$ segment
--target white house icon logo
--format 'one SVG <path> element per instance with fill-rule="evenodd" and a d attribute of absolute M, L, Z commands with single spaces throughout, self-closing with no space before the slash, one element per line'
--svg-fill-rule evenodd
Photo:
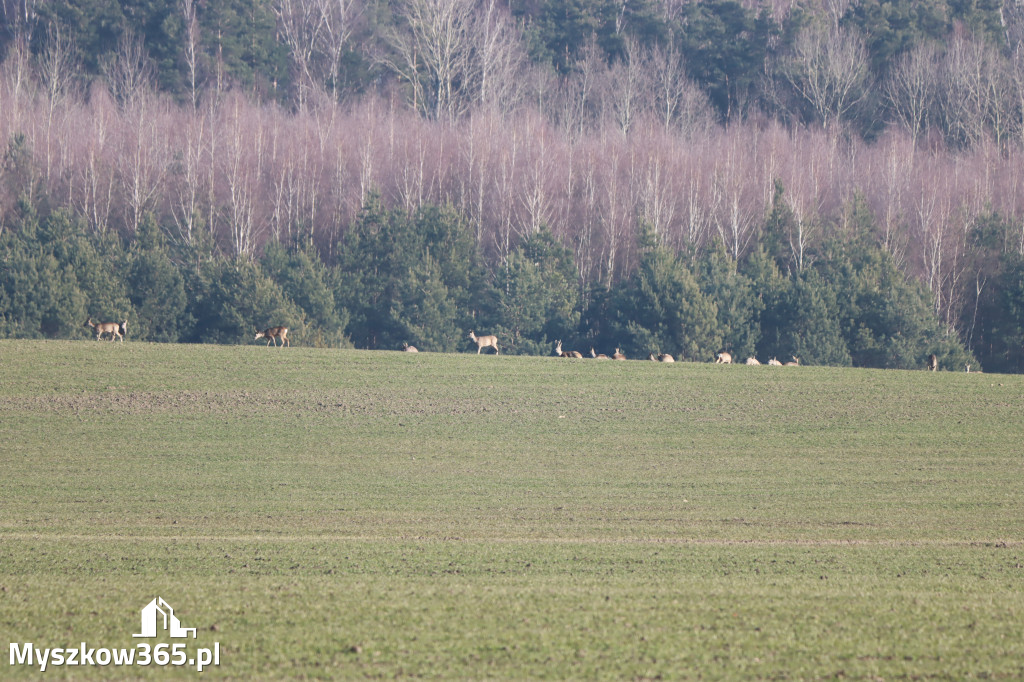
<path fill-rule="evenodd" d="M 183 628 L 178 618 L 174 615 L 172 607 L 160 597 L 156 597 L 141 610 L 141 625 L 142 633 L 133 635 L 133 637 L 156 637 L 159 625 L 159 619 L 158 614 L 163 616 L 163 630 L 168 631 L 169 636 L 173 638 L 187 638 L 189 631 L 196 639 L 196 628 Z"/>

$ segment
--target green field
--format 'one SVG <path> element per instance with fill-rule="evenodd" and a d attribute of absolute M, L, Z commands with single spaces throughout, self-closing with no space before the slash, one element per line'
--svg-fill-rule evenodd
<path fill-rule="evenodd" d="M 1024 665 L 1024 376 L 800 367 L 784 368 L 355 351 L 124 343 L 0 341 L 0 640 L 46 647 L 136 647 L 140 609 L 160 595 L 198 635 L 187 647 L 221 646 L 221 664 L 202 673 L 205 679 L 443 678 L 448 679 L 1022 679 Z M 196 677 L 191 667 L 31 667 L 3 661 L 0 677 L 20 679 Z"/>

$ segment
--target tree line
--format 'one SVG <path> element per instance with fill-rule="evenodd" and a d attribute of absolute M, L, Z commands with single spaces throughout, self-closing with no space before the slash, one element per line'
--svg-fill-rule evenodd
<path fill-rule="evenodd" d="M 844 0 L 796 3 L 786 0 L 753 3 L 728 0 L 238 0 L 155 2 L 148 0 L 3 0 L 0 4 L 0 49 L 13 60 L 36 60 L 51 88 L 85 88 L 102 78 L 123 97 L 145 83 L 194 108 L 232 87 L 300 110 L 324 101 L 352 101 L 369 92 L 393 94 L 429 118 L 455 120 L 483 106 L 508 114 L 532 106 L 571 129 L 613 124 L 626 131 L 646 115 L 674 128 L 745 121 L 766 115 L 786 125 L 840 125 L 869 140 L 891 125 L 907 131 L 915 140 L 933 137 L 952 147 L 967 147 L 986 139 L 1001 145 L 1019 143 L 1024 135 L 1024 52 L 1024 9 L 1002 0 Z"/>
<path fill-rule="evenodd" d="M 397 350 L 407 343 L 426 351 L 461 352 L 472 350 L 468 330 L 498 335 L 503 353 L 549 355 L 557 338 L 567 347 L 609 353 L 617 347 L 634 359 L 661 352 L 689 361 L 709 361 L 722 349 L 739 358 L 799 357 L 803 364 L 921 369 L 933 352 L 944 369 L 959 370 L 979 360 L 938 319 L 926 287 L 904 277 L 890 255 L 870 238 L 831 232 L 814 264 L 798 272 L 784 270 L 783 229 L 792 216 L 780 201 L 767 220 L 765 245 L 737 262 L 719 242 L 700 253 L 682 254 L 662 244 L 648 226 L 640 234 L 636 270 L 611 286 L 582 289 L 571 251 L 545 229 L 520 242 L 502 263 L 489 263 L 477 247 L 470 224 L 450 207 L 425 206 L 412 212 L 386 206 L 373 195 L 336 246 L 336 261 L 328 264 L 306 243 L 269 242 L 261 257 L 250 261 L 224 256 L 208 240 L 179 245 L 164 239 L 165 230 L 148 214 L 130 242 L 111 232 L 90 231 L 84 219 L 61 209 L 43 217 L 23 203 L 19 223 L 0 237 L 0 335 L 11 338 L 86 338 L 93 333 L 83 322 L 128 319 L 129 339 L 165 342 L 251 343 L 255 330 L 283 323 L 296 344 Z M 1016 305 L 1013 330 L 976 327 L 988 342 L 1019 338 L 1024 315 L 1024 266 L 1018 261 L 1006 276 L 1004 295 Z M 862 207 L 850 206 L 853 220 L 871 220 Z"/>
<path fill-rule="evenodd" d="M 0 235 L 20 233 L 26 215 L 65 216 L 92 241 L 136 247 L 147 220 L 155 224 L 175 266 L 198 259 L 265 271 L 267 255 L 297 249 L 332 272 L 343 267 L 343 246 L 372 203 L 412 216 L 443 205 L 462 220 L 493 286 L 526 245 L 543 233 L 571 255 L 579 319 L 636 276 L 654 244 L 690 268 L 722 252 L 741 273 L 758 253 L 768 253 L 787 282 L 828 274 L 836 243 L 873 245 L 915 286 L 923 287 L 942 330 L 990 368 L 1020 369 L 1021 341 L 1015 275 L 1024 246 L 1022 117 L 1016 67 L 1021 20 L 1017 7 L 919 0 L 749 5 L 720 0 L 513 2 L 466 0 L 276 0 L 161 3 L 34 1 L 1 4 L 0 140 L 6 141 L 0 171 Z M 321 326 L 325 342 L 384 347 L 357 331 L 358 305 L 334 305 L 340 320 Z M 178 340 L 222 340 L 197 321 Z M 593 338 L 604 322 L 562 333 L 559 338 Z"/>

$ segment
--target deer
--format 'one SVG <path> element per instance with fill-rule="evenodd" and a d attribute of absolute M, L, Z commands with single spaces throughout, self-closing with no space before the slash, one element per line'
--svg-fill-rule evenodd
<path fill-rule="evenodd" d="M 749 366 L 761 365 L 761 364 L 757 359 L 756 357 L 751 356 L 746 359 L 745 364 Z"/>
<path fill-rule="evenodd" d="M 110 341 L 113 342 L 117 336 L 123 343 L 126 333 L 127 319 L 120 323 L 109 322 L 107 323 L 93 323 L 90 316 L 85 325 L 91 327 L 96 330 L 96 339 L 100 341 L 103 335 L 109 333 L 111 336 Z"/>
<path fill-rule="evenodd" d="M 614 353 L 612 356 L 612 360 L 623 361 L 627 359 L 627 358 L 621 351 L 617 346 Z"/>
<path fill-rule="evenodd" d="M 268 349 L 271 342 L 277 347 L 277 338 L 282 339 L 281 348 L 285 345 L 290 345 L 287 335 L 289 328 L 285 326 L 271 327 L 262 331 L 256 331 L 254 341 L 264 337 L 268 339 L 267 345 Z"/>
<path fill-rule="evenodd" d="M 796 356 L 790 356 L 794 359 L 791 361 L 784 363 L 784 366 L 799 366 L 799 362 L 800 362 L 799 358 Z"/>
<path fill-rule="evenodd" d="M 471 330 L 468 335 L 470 339 L 476 343 L 478 347 L 478 354 L 480 354 L 483 348 L 493 347 L 495 351 L 495 354 L 499 354 L 497 339 L 495 335 L 476 336 L 473 330 Z"/>
<path fill-rule="evenodd" d="M 556 355 L 563 358 L 583 358 L 582 354 L 577 351 L 571 351 L 563 352 L 561 345 L 561 339 L 556 342 L 556 347 L 554 353 Z"/>
<path fill-rule="evenodd" d="M 716 355 L 715 364 L 732 364 L 732 355 L 724 350 Z"/>
<path fill-rule="evenodd" d="M 414 346 L 409 345 L 407 342 L 403 342 L 403 351 L 410 353 L 419 353 L 418 349 Z"/>
<path fill-rule="evenodd" d="M 768 361 L 768 365 L 771 366 L 782 366 L 781 362 L 776 359 L 778 358 L 773 357 Z"/>
<path fill-rule="evenodd" d="M 590 356 L 595 359 L 610 359 L 606 354 L 597 354 L 592 346 L 590 350 Z"/>
<path fill-rule="evenodd" d="M 666 363 L 671 363 L 675 362 L 673 356 L 669 354 L 660 354 L 656 356 L 652 353 L 650 353 L 648 360 Z"/>
<path fill-rule="evenodd" d="M 937 371 L 938 367 L 938 362 L 936 354 L 930 354 L 928 358 L 928 367 L 930 371 Z"/>

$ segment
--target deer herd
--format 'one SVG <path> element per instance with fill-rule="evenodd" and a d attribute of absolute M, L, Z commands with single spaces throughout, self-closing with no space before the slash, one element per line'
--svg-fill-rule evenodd
<path fill-rule="evenodd" d="M 90 316 L 84 325 L 95 330 L 97 340 L 102 340 L 104 335 L 109 334 L 111 342 L 119 339 L 122 343 L 127 333 L 127 319 L 119 323 L 113 322 L 94 323 Z M 287 326 L 274 326 L 261 331 L 255 330 L 255 341 L 266 337 L 268 349 L 271 343 L 277 348 L 279 339 L 281 348 L 291 344 L 287 337 L 289 329 Z M 470 331 L 468 338 L 477 345 L 477 355 L 487 348 L 494 348 L 494 354 L 499 354 L 498 340 L 496 335 L 476 335 L 474 331 Z M 628 359 L 618 347 L 611 356 L 596 352 L 592 346 L 588 356 L 593 359 L 622 361 Z M 575 350 L 563 351 L 561 340 L 556 340 L 554 355 L 562 358 L 583 359 L 585 354 Z M 800 366 L 800 358 L 791 355 L 792 360 L 784 363 L 773 357 L 766 362 L 770 366 Z M 715 354 L 714 364 L 733 364 L 732 354 L 726 350 Z M 674 363 L 675 359 L 672 355 L 663 353 L 656 354 L 652 352 L 647 359 L 654 362 Z M 927 361 L 927 369 L 934 372 L 938 370 L 938 360 L 936 354 L 929 354 Z M 407 343 L 403 343 L 403 352 L 418 353 L 418 348 Z M 747 357 L 744 364 L 750 366 L 763 364 L 755 357 Z M 966 365 L 966 372 L 970 372 L 970 365 Z"/>

